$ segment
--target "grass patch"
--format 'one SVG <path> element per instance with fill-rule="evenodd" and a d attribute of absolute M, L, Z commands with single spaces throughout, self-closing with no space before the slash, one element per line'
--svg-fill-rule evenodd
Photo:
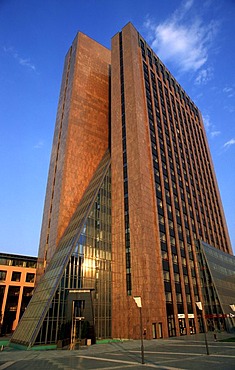
<path fill-rule="evenodd" d="M 104 344 L 113 343 L 122 342 L 122 340 L 118 339 L 103 339 L 99 340 L 96 340 L 96 344 Z"/>
<path fill-rule="evenodd" d="M 229 338 L 221 340 L 218 341 L 220 342 L 235 342 L 235 337 L 231 338 Z"/>
<path fill-rule="evenodd" d="M 16 343 L 12 343 L 11 341 L 10 346 L 11 348 L 17 350 L 35 350 L 33 351 L 42 350 L 40 351 L 48 350 L 52 350 L 57 349 L 57 348 L 56 344 L 44 345 L 36 345 L 29 348 L 27 346 L 18 344 Z"/>

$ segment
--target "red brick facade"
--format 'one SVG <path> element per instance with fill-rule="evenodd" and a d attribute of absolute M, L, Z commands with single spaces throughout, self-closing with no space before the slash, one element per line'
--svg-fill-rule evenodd
<path fill-rule="evenodd" d="M 88 37 L 79 32 L 66 56 L 58 109 L 51 158 L 42 227 L 39 251 L 39 260 L 42 269 L 51 258 L 56 247 L 72 216 L 100 161 L 108 147 L 109 141 L 109 97 L 110 51 Z"/>

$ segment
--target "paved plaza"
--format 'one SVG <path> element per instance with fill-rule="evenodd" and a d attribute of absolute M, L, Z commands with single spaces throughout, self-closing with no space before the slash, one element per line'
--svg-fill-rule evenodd
<path fill-rule="evenodd" d="M 98 344 L 72 351 L 66 350 L 34 351 L 17 351 L 6 347 L 0 354 L 0 370 L 6 369 L 9 370 L 56 370 L 89 369 L 95 370 L 102 369 L 106 370 L 113 369 L 164 369 L 175 370 L 192 369 L 205 369 L 213 368 L 213 370 L 235 370 L 235 342 L 220 342 L 221 339 L 228 338 L 229 334 L 221 333 L 217 335 L 218 341 L 214 341 L 213 333 L 208 333 L 208 340 L 209 356 L 207 353 L 203 334 L 166 339 L 144 341 L 144 364 L 141 363 L 140 341 L 136 340 L 104 344 Z"/>

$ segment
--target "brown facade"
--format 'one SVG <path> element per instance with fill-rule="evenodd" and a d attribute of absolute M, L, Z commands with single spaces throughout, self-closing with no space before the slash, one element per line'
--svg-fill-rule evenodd
<path fill-rule="evenodd" d="M 114 337 L 139 338 L 139 311 L 132 296 L 141 296 L 143 303 L 143 320 L 148 334 L 151 330 L 152 323 L 164 323 L 164 331 L 166 336 L 164 290 L 163 279 L 158 279 L 158 275 L 162 274 L 158 230 L 156 226 L 156 201 L 154 195 L 152 168 L 147 121 L 147 115 L 141 67 L 141 57 L 138 46 L 138 35 L 130 24 L 122 32 L 124 76 L 125 119 L 126 127 L 126 146 L 128 182 L 129 216 L 131 269 L 132 289 L 131 295 L 127 295 L 126 280 L 126 267 L 125 228 L 123 163 L 121 98 L 120 63 L 120 46 L 119 33 L 112 39 L 112 114 L 111 118 L 112 126 L 111 150 L 112 160 L 112 235 L 113 269 L 112 324 Z"/>
<path fill-rule="evenodd" d="M 231 246 L 210 153 L 200 112 L 185 92 L 133 26 L 129 23 L 112 40 L 112 53 L 81 33 L 77 35 L 66 57 L 55 129 L 43 219 L 39 253 L 39 276 L 50 260 L 105 151 L 111 148 L 112 196 L 112 338 L 139 338 L 139 311 L 133 297 L 141 297 L 142 303 L 143 326 L 147 339 L 196 333 L 200 331 L 196 301 L 203 301 L 198 270 L 195 243 L 198 239 L 232 255 Z M 109 120 L 111 103 L 111 127 Z"/>
<path fill-rule="evenodd" d="M 39 252 L 39 265 L 38 276 L 46 265 L 50 260 L 80 200 L 109 144 L 109 97 L 110 51 L 88 37 L 82 33 L 78 33 L 66 57 L 57 114 L 46 195 L 40 243 Z"/>
<path fill-rule="evenodd" d="M 115 35 L 112 41 L 112 115 L 111 119 L 112 135 L 111 145 L 112 159 L 112 233 L 113 271 L 112 319 L 113 337 L 139 338 L 139 313 L 133 297 L 140 296 L 142 300 L 143 326 L 146 330 L 146 338 L 195 333 L 201 329 L 197 317 L 196 301 L 202 301 L 202 297 L 195 250 L 195 240 L 200 239 L 231 254 L 231 247 L 220 197 L 201 116 L 197 108 L 177 82 L 130 23 L 121 32 Z"/>

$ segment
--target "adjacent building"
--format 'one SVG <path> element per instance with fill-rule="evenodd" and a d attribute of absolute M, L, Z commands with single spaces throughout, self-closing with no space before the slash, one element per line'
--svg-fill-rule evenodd
<path fill-rule="evenodd" d="M 14 331 L 32 296 L 35 282 L 37 258 L 28 256 L 4 253 L 0 253 L 0 334 L 3 335 L 10 334 Z"/>
<path fill-rule="evenodd" d="M 66 340 L 72 343 L 77 337 L 104 338 L 139 338 L 139 312 L 133 297 L 141 297 L 144 330 L 148 339 L 195 333 L 201 331 L 196 302 L 204 302 L 198 259 L 197 241 L 202 241 L 231 256 L 232 251 L 220 196 L 200 111 L 132 24 L 128 24 L 112 38 L 112 46 L 110 51 L 81 33 L 77 35 L 66 57 L 58 109 L 46 194 L 39 251 L 38 283 L 32 300 L 12 338 L 12 344 L 30 347 L 36 344 L 48 344 Z"/>

